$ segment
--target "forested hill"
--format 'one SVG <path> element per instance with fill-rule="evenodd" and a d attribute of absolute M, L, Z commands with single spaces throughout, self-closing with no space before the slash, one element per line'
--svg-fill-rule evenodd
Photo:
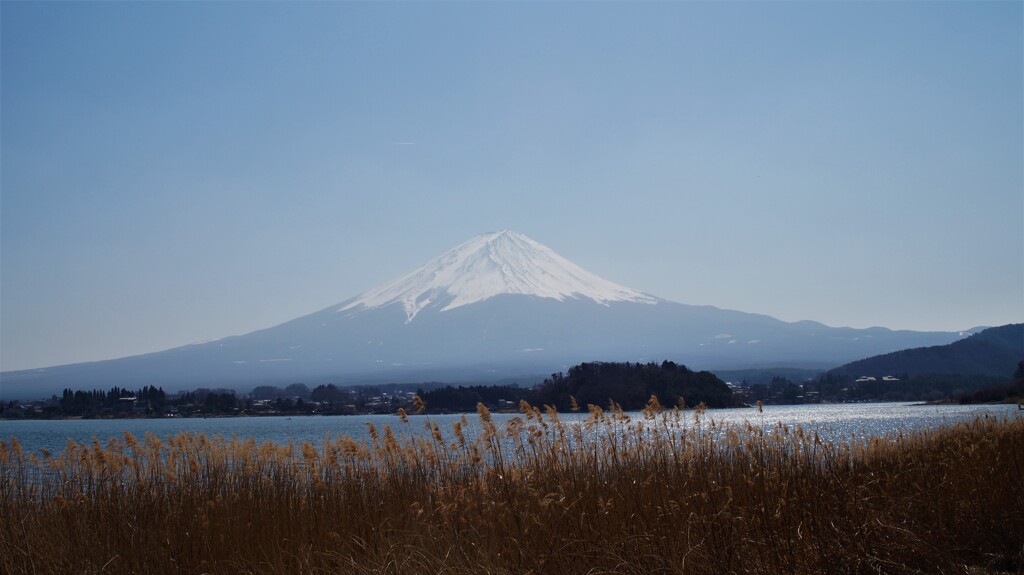
<path fill-rule="evenodd" d="M 641 409 L 653 394 L 666 406 L 675 406 L 682 399 L 691 406 L 704 401 L 709 407 L 728 407 L 734 404 L 732 392 L 725 383 L 710 372 L 695 372 L 682 365 L 666 361 L 662 363 L 609 363 L 601 362 L 583 363 L 569 369 L 567 374 L 558 373 L 547 379 L 535 389 L 535 403 L 555 405 L 561 412 L 570 409 L 570 396 L 574 397 L 580 406 L 591 404 L 606 407 L 611 399 L 627 410 Z"/>
<path fill-rule="evenodd" d="M 964 339 L 946 345 L 909 349 L 868 358 L 849 363 L 830 371 L 830 375 L 841 375 L 853 377 L 868 376 L 878 377 L 895 374 L 906 374 L 911 376 L 923 374 L 978 374 L 1009 377 L 1013 374 L 1018 364 L 1024 357 L 1024 324 L 1010 324 L 1005 326 L 990 328 Z"/>
<path fill-rule="evenodd" d="M 579 364 L 569 369 L 567 374 L 555 373 L 535 388 L 520 388 L 516 386 L 448 386 L 418 393 L 428 410 L 443 412 L 474 411 L 478 402 L 501 409 L 516 409 L 519 401 L 524 400 L 535 406 L 551 405 L 564 412 L 573 410 L 572 397 L 577 401 L 576 406 L 585 410 L 589 403 L 606 409 L 612 401 L 626 410 L 642 410 L 653 394 L 666 408 L 684 403 L 691 407 L 703 402 L 709 407 L 729 407 L 737 405 L 732 390 L 714 374 L 705 371 L 695 372 L 682 365 L 667 360 L 660 364 L 595 362 Z"/>

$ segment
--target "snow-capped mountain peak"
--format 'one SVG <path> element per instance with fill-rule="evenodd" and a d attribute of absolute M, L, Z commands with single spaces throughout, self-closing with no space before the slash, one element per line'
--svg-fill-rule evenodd
<path fill-rule="evenodd" d="M 585 298 L 606 305 L 610 302 L 621 301 L 656 304 L 658 299 L 599 277 L 579 267 L 547 247 L 519 233 L 504 230 L 478 236 L 456 247 L 409 274 L 360 295 L 342 305 L 337 311 L 376 308 L 400 302 L 407 315 L 407 321 L 412 321 L 421 310 L 432 305 L 443 305 L 441 312 L 488 299 L 501 294 L 517 294 L 562 300 L 569 298 Z"/>

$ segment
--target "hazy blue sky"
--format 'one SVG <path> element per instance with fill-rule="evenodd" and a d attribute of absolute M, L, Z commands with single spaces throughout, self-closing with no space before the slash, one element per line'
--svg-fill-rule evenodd
<path fill-rule="evenodd" d="M 1024 320 L 1024 50 L 1022 2 L 714 3 L 202 3 L 2 3 L 2 202 L 0 206 L 0 368 L 7 370 L 136 354 L 263 328 L 332 305 L 409 271 L 475 234 L 506 228 L 525 233 L 600 276 L 663 298 L 840 325 L 948 331 Z"/>

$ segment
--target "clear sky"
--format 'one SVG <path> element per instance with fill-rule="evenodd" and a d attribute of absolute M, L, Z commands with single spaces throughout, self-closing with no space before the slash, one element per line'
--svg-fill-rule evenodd
<path fill-rule="evenodd" d="M 405 273 L 476 234 L 505 228 L 523 232 L 599 276 L 662 298 L 842 326 L 948 331 L 1024 321 L 1024 17 L 1021 2 L 501 3 L 2 2 L 0 260 L 0 369 L 9 370 L 137 354 L 260 329 L 330 306 Z"/>

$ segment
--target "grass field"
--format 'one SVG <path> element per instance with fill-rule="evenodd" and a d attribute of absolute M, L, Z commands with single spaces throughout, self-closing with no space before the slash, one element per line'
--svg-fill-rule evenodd
<path fill-rule="evenodd" d="M 14 437 L 0 443 L 0 573 L 687 573 L 1024 573 L 1024 419 L 983 418 L 938 429 L 893 437 L 827 442 L 800 428 L 721 427 L 700 411 L 663 410 L 654 400 L 641 417 L 593 407 L 585 424 L 560 422 L 557 413 L 522 405 L 522 415 L 499 428 L 481 406 L 477 434 L 467 438 L 468 421 L 443 431 L 427 418 L 400 416 L 393 427 L 370 428 L 371 439 L 327 438 L 320 444 L 285 445 L 189 434 L 167 438 L 126 436 L 89 444 L 70 443 L 59 455 L 23 453 Z M 413 426 L 426 426 L 428 433 L 411 433 Z"/>

